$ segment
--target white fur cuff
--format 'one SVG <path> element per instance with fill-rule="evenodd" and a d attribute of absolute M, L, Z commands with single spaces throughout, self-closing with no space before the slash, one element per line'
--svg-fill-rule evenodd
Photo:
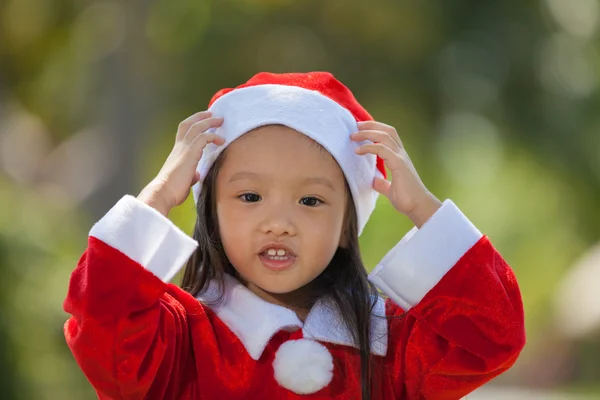
<path fill-rule="evenodd" d="M 481 232 L 473 225 L 451 200 L 445 200 L 441 208 L 418 230 L 414 229 L 387 254 L 369 276 L 370 280 L 401 307 L 407 311 L 418 303 L 444 276 L 459 260 L 482 236 Z"/>
<path fill-rule="evenodd" d="M 166 282 L 170 281 L 188 259 L 197 247 L 197 242 L 183 232 L 167 218 L 151 207 L 130 195 L 126 195 L 117 202 L 108 213 L 93 226 L 89 234 L 121 252 Z"/>

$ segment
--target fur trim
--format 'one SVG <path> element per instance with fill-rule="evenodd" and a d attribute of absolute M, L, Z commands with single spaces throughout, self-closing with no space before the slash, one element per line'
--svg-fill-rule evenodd
<path fill-rule="evenodd" d="M 208 289 L 197 296 L 198 300 L 209 306 L 240 340 L 254 361 L 259 360 L 271 338 L 280 330 L 295 327 L 302 328 L 302 338 L 307 339 L 347 346 L 356 347 L 353 337 L 336 308 L 328 301 L 320 300 L 314 305 L 303 323 L 297 317 L 293 311 L 284 307 L 266 302 L 253 293 L 232 276 L 224 274 L 225 289 L 223 302 L 216 303 L 220 293 L 220 287 L 217 281 L 210 281 Z M 387 352 L 388 340 L 388 325 L 385 316 L 385 301 L 379 297 L 371 315 L 371 353 L 380 356 L 385 356 Z"/>
<path fill-rule="evenodd" d="M 181 230 L 166 217 L 153 208 L 130 195 L 125 195 L 91 229 L 89 235 L 118 250 L 154 274 L 165 282 L 169 282 L 186 262 L 196 249 L 199 244 Z"/>
<path fill-rule="evenodd" d="M 299 87 L 274 84 L 262 84 L 262 85 L 240 88 L 232 91 L 218 98 L 209 109 L 215 116 L 224 117 L 223 125 L 214 131 L 226 140 L 220 147 L 209 143 L 205 148 L 197 168 L 203 180 L 218 156 L 229 144 L 251 130 L 265 125 L 278 124 L 287 126 L 310 137 L 325 148 L 335 159 L 344 173 L 356 207 L 359 236 L 375 207 L 378 194 L 372 187 L 373 178 L 383 176 L 376 166 L 376 156 L 371 154 L 357 155 L 355 149 L 366 142 L 357 143 L 349 139 L 349 134 L 358 131 L 357 123 L 350 111 L 320 92 Z M 198 201 L 202 185 L 201 181 L 194 185 L 192 189 L 195 201 Z"/>
<path fill-rule="evenodd" d="M 392 249 L 385 256 L 369 275 L 369 280 L 377 286 L 405 311 L 409 310 L 421 301 L 425 296 L 446 274 L 461 258 L 470 249 L 482 238 L 482 234 L 450 199 L 446 199 L 442 205 L 426 223 L 419 229 L 414 228 Z"/>

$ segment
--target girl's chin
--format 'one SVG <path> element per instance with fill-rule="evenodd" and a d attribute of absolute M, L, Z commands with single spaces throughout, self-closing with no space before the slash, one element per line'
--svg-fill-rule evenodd
<path fill-rule="evenodd" d="M 287 283 L 288 282 L 281 284 L 277 285 L 273 285 L 272 283 L 267 284 L 258 286 L 259 285 L 253 285 L 255 289 L 256 289 L 262 292 L 266 295 L 275 296 L 284 296 L 293 294 L 302 287 L 291 282 Z"/>
<path fill-rule="evenodd" d="M 305 285 L 299 282 L 283 282 L 271 282 L 263 284 L 246 283 L 247 288 L 261 298 L 271 303 L 283 305 L 287 306 L 305 304 Z"/>

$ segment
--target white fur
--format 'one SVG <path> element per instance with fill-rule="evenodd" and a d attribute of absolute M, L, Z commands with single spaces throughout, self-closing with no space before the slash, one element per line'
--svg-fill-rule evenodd
<path fill-rule="evenodd" d="M 357 122 L 349 111 L 333 100 L 319 92 L 294 86 L 270 84 L 263 84 L 234 90 L 217 99 L 208 110 L 215 116 L 224 118 L 223 125 L 214 131 L 225 139 L 225 144 L 220 146 L 209 144 L 205 149 L 197 168 L 202 180 L 218 156 L 228 144 L 255 128 L 271 124 L 279 124 L 287 126 L 311 138 L 323 146 L 337 161 L 345 175 L 353 197 L 357 213 L 359 233 L 361 233 L 370 215 L 374 209 L 378 194 L 372 187 L 373 178 L 382 176 L 376 168 L 376 156 L 371 154 L 357 155 L 354 150 L 361 144 L 351 140 L 349 134 L 358 131 Z M 201 181 L 193 186 L 194 199 L 198 200 L 201 188 Z"/>
<path fill-rule="evenodd" d="M 298 394 L 309 394 L 314 393 L 324 388 L 331 382 L 333 375 L 333 362 L 332 355 L 325 346 L 315 341 L 306 339 L 300 339 L 287 341 L 280 346 L 276 354 L 273 364 L 275 378 L 280 385 L 289 390 Z"/>
<path fill-rule="evenodd" d="M 165 282 L 170 281 L 185 263 L 198 246 L 197 242 L 182 231 L 167 218 L 151 207 L 130 195 L 125 195 L 91 229 L 89 235 L 98 239 L 120 251 L 128 257 L 153 273 Z"/>
<path fill-rule="evenodd" d="M 414 228 L 391 250 L 384 257 L 369 276 L 370 280 L 400 306 L 406 311 L 420 302 L 423 298 L 482 236 L 481 232 L 473 225 L 451 200 L 445 200 L 440 209 L 419 229 Z"/>
<path fill-rule="evenodd" d="M 331 304 L 325 301 L 318 301 L 311 309 L 304 323 L 300 321 L 294 312 L 287 308 L 266 302 L 248 289 L 232 276 L 225 274 L 224 278 L 225 288 L 223 303 L 213 304 L 219 293 L 219 284 L 213 281 L 209 283 L 208 289 L 197 297 L 202 302 L 209 305 L 218 316 L 240 340 L 251 357 L 255 360 L 259 360 L 267 344 L 276 332 L 283 329 L 292 331 L 298 328 L 302 328 L 304 338 L 311 339 L 348 346 L 356 346 L 350 332 L 343 321 L 342 317 Z M 379 297 L 371 316 L 371 353 L 384 357 L 387 352 L 388 330 L 384 300 Z"/>
<path fill-rule="evenodd" d="M 303 337 L 318 340 L 324 342 L 356 347 L 353 338 L 344 321 L 333 303 L 329 301 L 319 300 L 313 307 L 305 320 L 303 328 Z M 378 297 L 371 313 L 370 324 L 370 333 L 371 339 L 370 346 L 370 350 L 373 355 L 385 356 L 387 352 L 388 330 L 388 326 L 387 319 L 385 315 L 385 301 L 380 297 Z"/>

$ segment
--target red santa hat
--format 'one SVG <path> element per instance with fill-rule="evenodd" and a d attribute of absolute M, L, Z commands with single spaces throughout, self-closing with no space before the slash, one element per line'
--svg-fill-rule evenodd
<path fill-rule="evenodd" d="M 375 206 L 378 194 L 372 187 L 373 179 L 377 177 L 385 178 L 386 174 L 383 160 L 373 155 L 356 155 L 355 148 L 361 144 L 351 140 L 349 135 L 359 130 L 356 122 L 374 120 L 369 114 L 357 101 L 350 90 L 329 73 L 321 72 L 276 74 L 263 72 L 254 76 L 247 82 L 235 88 L 222 89 L 215 94 L 209 104 L 209 110 L 215 116 L 224 118 L 224 123 L 214 131 L 225 139 L 225 144 L 221 146 L 211 144 L 206 147 L 197 169 L 203 179 L 218 156 L 227 145 L 249 131 L 265 125 L 278 124 L 289 127 L 311 138 L 325 148 L 335 159 L 344 173 L 355 204 L 360 235 Z M 193 187 L 194 200 L 198 201 L 201 188 L 201 181 Z"/>

